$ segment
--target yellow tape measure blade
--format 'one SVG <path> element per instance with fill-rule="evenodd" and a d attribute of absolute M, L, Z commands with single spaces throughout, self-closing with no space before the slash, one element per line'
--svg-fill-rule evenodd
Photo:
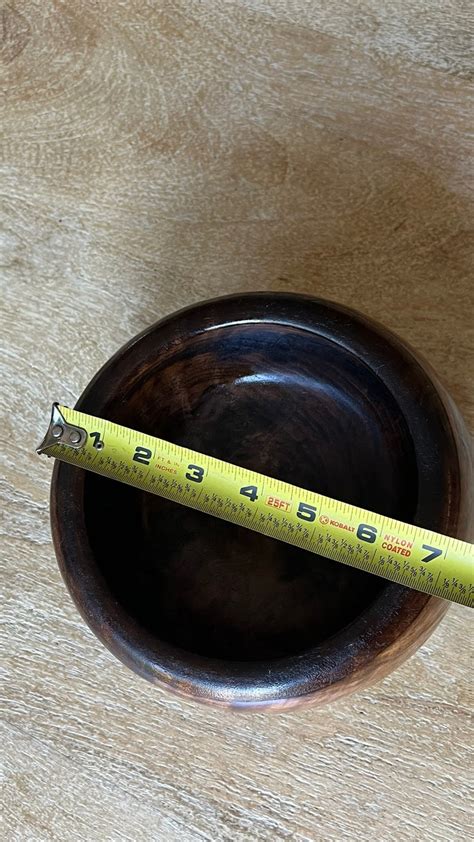
<path fill-rule="evenodd" d="M 383 577 L 399 584 L 470 607 L 474 607 L 474 546 L 466 542 L 392 519 L 318 494 L 209 456 L 54 403 L 48 431 L 38 451 L 77 466 L 125 483 L 256 531 L 325 557 Z"/>

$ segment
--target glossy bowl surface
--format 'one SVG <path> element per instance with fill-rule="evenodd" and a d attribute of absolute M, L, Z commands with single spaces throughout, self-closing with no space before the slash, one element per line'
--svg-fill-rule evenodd
<path fill-rule="evenodd" d="M 162 320 L 121 349 L 94 378 L 76 406 L 82 410 L 370 510 L 465 538 L 468 517 L 465 430 L 451 402 L 428 368 L 393 335 L 352 311 L 324 301 L 303 296 L 266 293 L 228 297 L 196 305 Z M 52 496 L 53 531 L 60 567 L 77 605 L 98 636 L 120 659 L 144 676 L 200 700 L 238 707 L 287 707 L 307 701 L 327 701 L 373 681 L 392 669 L 423 641 L 445 611 L 446 603 L 129 487 L 60 463 L 55 466 Z"/>

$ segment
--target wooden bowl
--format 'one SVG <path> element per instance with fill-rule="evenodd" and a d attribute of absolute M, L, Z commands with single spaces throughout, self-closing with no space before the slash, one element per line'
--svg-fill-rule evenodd
<path fill-rule="evenodd" d="M 263 293 L 222 298 L 190 307 L 159 322 L 126 345 L 97 374 L 79 400 L 77 408 L 353 504 L 465 539 L 473 506 L 467 490 L 472 474 L 464 426 L 450 399 L 427 367 L 396 337 L 361 315 L 332 303 L 298 295 Z M 233 708 L 276 709 L 336 699 L 386 675 L 425 641 L 447 608 L 445 602 L 414 591 L 62 463 L 55 464 L 52 491 L 52 520 L 54 540 L 61 571 L 77 606 L 95 633 L 121 660 L 144 677 L 192 698 Z"/>

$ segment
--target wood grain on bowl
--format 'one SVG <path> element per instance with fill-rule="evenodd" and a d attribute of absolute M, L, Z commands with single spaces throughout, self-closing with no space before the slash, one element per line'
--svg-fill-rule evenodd
<path fill-rule="evenodd" d="M 461 418 L 433 374 L 396 337 L 354 312 L 322 300 L 296 295 L 262 293 L 218 299 L 188 308 L 158 323 L 119 351 L 96 376 L 80 400 L 77 408 L 337 499 L 448 534 L 466 537 L 472 503 L 467 490 L 472 473 Z M 423 642 L 447 608 L 444 602 L 107 479 L 57 464 L 52 495 L 53 528 L 61 570 L 81 612 L 102 640 L 126 663 L 143 675 L 201 700 L 250 708 L 290 706 L 335 698 L 386 674 Z"/>

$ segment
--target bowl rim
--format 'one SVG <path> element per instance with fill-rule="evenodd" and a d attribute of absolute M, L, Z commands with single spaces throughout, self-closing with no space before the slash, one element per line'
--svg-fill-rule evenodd
<path fill-rule="evenodd" d="M 117 601 L 95 562 L 86 529 L 83 504 L 85 471 L 56 460 L 51 487 L 51 520 L 54 545 L 61 573 L 77 607 L 94 633 L 118 658 L 137 673 L 180 694 L 214 704 L 251 709 L 290 707 L 310 699 L 335 697 L 388 672 L 422 642 L 423 628 L 431 628 L 447 607 L 444 601 L 388 582 L 377 598 L 354 621 L 324 642 L 304 653 L 265 662 L 232 662 L 196 655 L 160 640 L 142 627 Z M 364 315 L 334 302 L 295 293 L 260 292 L 224 296 L 188 306 L 156 322 L 120 348 L 93 377 L 75 406 L 82 411 L 107 417 L 107 407 L 126 379 L 128 385 L 144 374 L 144 360 L 156 355 L 156 339 L 160 338 L 160 355 L 172 354 L 177 342 L 203 332 L 244 323 L 271 322 L 308 330 L 336 342 L 365 361 L 385 383 L 401 407 L 412 437 L 419 471 L 419 497 L 415 523 L 454 535 L 459 532 L 460 462 L 447 395 L 435 376 L 412 350 L 395 335 Z M 416 379 L 428 387 L 435 410 L 426 424 L 426 409 L 419 401 L 414 384 Z M 441 435 L 445 440 L 444 460 L 432 458 Z"/>

